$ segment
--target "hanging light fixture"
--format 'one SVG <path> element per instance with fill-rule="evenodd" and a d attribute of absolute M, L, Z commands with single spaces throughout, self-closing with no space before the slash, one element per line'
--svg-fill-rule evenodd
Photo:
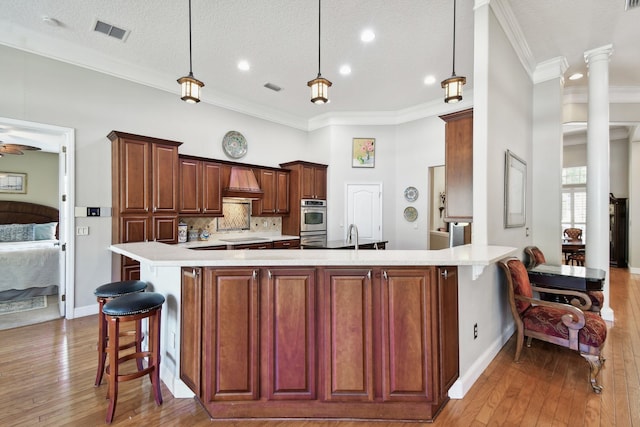
<path fill-rule="evenodd" d="M 195 103 L 200 102 L 200 91 L 204 84 L 203 82 L 198 80 L 193 76 L 192 69 L 192 41 L 191 18 L 191 0 L 189 0 L 189 57 L 190 67 L 188 75 L 180 78 L 176 81 L 181 85 L 181 99 L 189 103 Z"/>
<path fill-rule="evenodd" d="M 308 82 L 307 84 L 311 89 L 311 102 L 318 104 L 323 104 L 328 102 L 328 89 L 332 84 L 330 81 L 322 77 L 320 72 L 321 58 L 320 51 L 321 53 L 321 0 L 318 0 L 319 7 L 318 32 L 319 35 L 318 40 L 318 74 L 316 78 Z"/>
<path fill-rule="evenodd" d="M 456 76 L 455 71 L 455 42 L 456 0 L 454 0 L 454 8 L 453 31 L 453 55 L 452 76 L 449 78 L 442 81 L 441 85 L 445 90 L 445 103 L 455 103 L 462 100 L 462 87 L 466 82 L 466 77 Z"/>

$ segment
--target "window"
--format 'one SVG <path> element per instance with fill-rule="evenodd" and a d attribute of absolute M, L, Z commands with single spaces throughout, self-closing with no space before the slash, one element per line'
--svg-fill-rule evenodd
<path fill-rule="evenodd" d="M 587 175 L 586 166 L 563 168 L 562 175 L 562 181 L 563 185 L 562 194 L 562 224 L 563 230 L 567 228 L 579 228 L 583 230 L 583 239 L 586 238 L 585 232 L 586 228 L 586 211 L 587 207 L 586 202 L 586 183 Z"/>

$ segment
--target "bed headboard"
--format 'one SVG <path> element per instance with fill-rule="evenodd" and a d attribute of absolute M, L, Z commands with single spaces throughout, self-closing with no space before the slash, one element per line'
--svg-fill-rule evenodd
<path fill-rule="evenodd" d="M 38 223 L 59 222 L 59 214 L 58 209 L 47 206 L 32 203 L 15 201 L 0 201 L 0 224 L 19 224 Z"/>

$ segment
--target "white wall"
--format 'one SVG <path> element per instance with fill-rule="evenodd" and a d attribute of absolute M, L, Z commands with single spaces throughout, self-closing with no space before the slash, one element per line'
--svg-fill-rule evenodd
<path fill-rule="evenodd" d="M 6 155 L 0 158 L 0 172 L 14 172 L 27 174 L 27 194 L 9 193 L 0 193 L 0 200 L 12 200 L 40 204 L 56 208 L 58 207 L 58 154 L 38 151 L 25 151 L 23 155 Z"/>

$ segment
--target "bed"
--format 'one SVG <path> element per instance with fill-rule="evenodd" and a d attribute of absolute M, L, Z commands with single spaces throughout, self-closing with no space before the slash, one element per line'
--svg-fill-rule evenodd
<path fill-rule="evenodd" d="M 57 209 L 47 206 L 31 203 L 15 201 L 0 201 L 0 301 L 7 301 L 28 298 L 43 295 L 54 295 L 58 293 L 60 281 L 60 250 L 58 236 L 59 213 Z"/>

